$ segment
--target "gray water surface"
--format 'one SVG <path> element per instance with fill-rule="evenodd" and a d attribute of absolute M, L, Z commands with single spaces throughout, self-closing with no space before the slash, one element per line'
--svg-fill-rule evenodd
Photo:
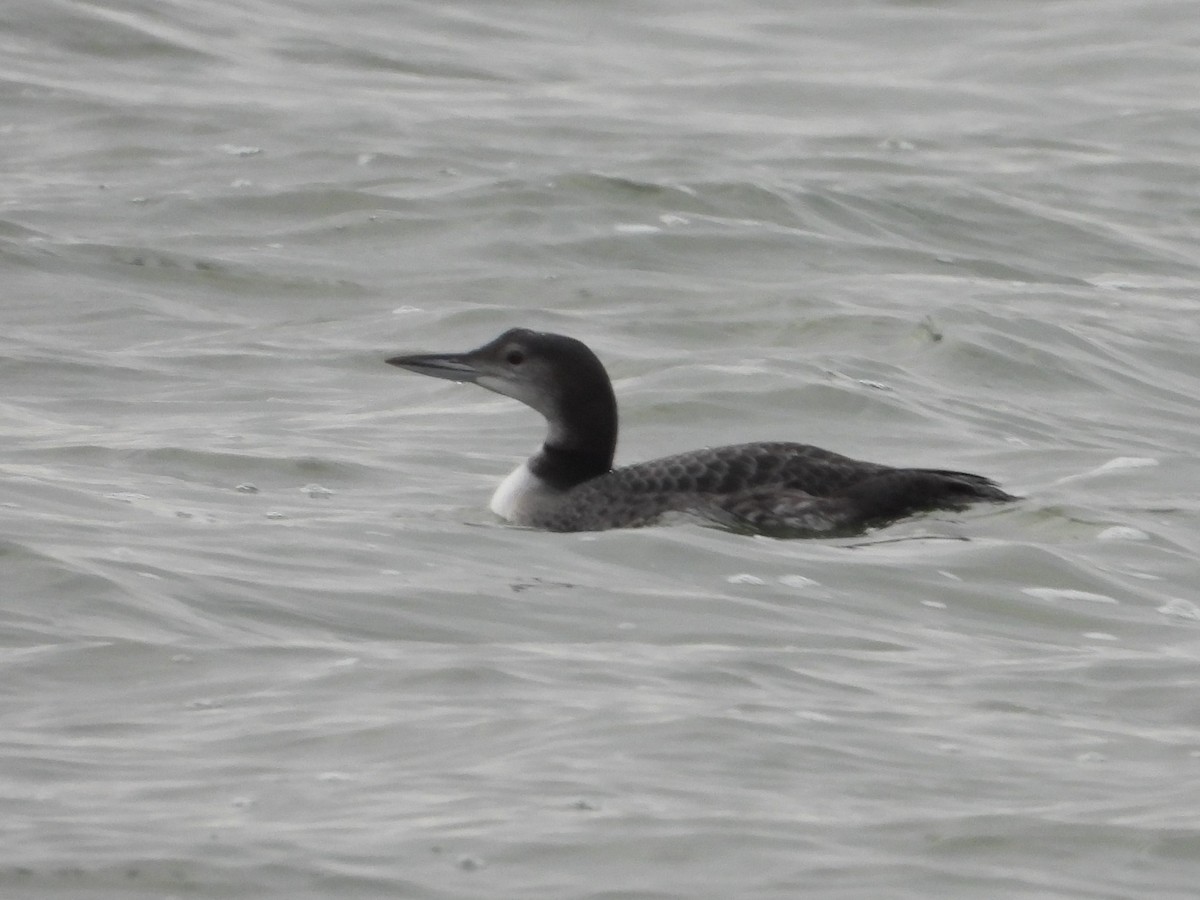
<path fill-rule="evenodd" d="M 983 2 L 500 4 L 13 0 L 1 11 L 0 402 L 0 895 L 7 897 L 330 897 L 687 900 L 694 898 L 1193 898 L 1200 880 L 1200 403 L 1200 114 L 1200 18 L 1190 0 Z M 562 536 L 506 527 L 486 510 L 491 490 L 542 436 L 538 416 L 503 397 L 390 369 L 381 360 L 400 351 L 469 349 L 515 324 L 569 333 L 590 343 L 610 367 L 622 408 L 621 462 L 744 439 L 794 439 L 880 462 L 977 470 L 1025 497 L 1017 504 L 922 516 L 846 540 L 776 541 L 693 526 Z"/>

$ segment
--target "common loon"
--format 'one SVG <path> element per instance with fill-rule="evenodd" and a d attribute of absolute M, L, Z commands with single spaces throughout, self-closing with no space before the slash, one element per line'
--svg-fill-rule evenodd
<path fill-rule="evenodd" d="M 795 443 L 761 442 L 702 449 L 614 469 L 612 465 L 618 433 L 617 404 L 609 376 L 599 359 L 584 343 L 566 336 L 514 327 L 480 348 L 468 352 L 407 355 L 388 358 L 386 363 L 425 375 L 475 384 L 519 400 L 545 416 L 549 429 L 541 449 L 505 478 L 491 500 L 491 510 L 513 524 L 558 532 L 592 531 L 654 524 L 670 513 L 687 513 L 732 529 L 768 534 L 827 536 L 853 533 L 922 510 L 963 507 L 977 501 L 1015 500 L 987 477 L 954 471 L 892 467 L 849 458 L 817 447 Z"/>

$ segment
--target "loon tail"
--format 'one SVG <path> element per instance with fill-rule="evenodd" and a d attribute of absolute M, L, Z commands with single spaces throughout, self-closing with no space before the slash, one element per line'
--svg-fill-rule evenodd
<path fill-rule="evenodd" d="M 846 490 L 845 497 L 851 507 L 857 510 L 863 524 L 899 518 L 918 511 L 941 508 L 960 509 L 976 502 L 1004 502 L 1019 499 L 1004 491 L 991 479 L 973 474 L 947 470 L 921 469 L 897 469 L 888 471 L 862 481 Z"/>

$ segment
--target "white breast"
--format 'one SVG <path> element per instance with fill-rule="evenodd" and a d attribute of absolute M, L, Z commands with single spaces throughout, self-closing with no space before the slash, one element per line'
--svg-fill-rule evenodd
<path fill-rule="evenodd" d="M 527 510 L 537 495 L 545 490 L 545 486 L 531 471 L 527 462 L 523 462 L 507 476 L 494 493 L 490 503 L 490 509 L 497 515 L 511 522 L 520 523 L 523 510 Z"/>

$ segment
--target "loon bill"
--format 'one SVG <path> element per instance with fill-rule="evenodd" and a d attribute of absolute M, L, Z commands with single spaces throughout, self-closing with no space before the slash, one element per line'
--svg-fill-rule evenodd
<path fill-rule="evenodd" d="M 598 358 L 584 343 L 569 337 L 517 328 L 470 352 L 395 356 L 385 362 L 423 375 L 476 384 L 524 403 L 544 416 L 549 428 L 542 447 L 503 481 L 491 500 L 491 510 L 513 524 L 558 532 L 590 531 L 651 525 L 672 513 L 690 514 L 733 529 L 770 534 L 826 536 L 854 533 L 921 510 L 962 508 L 976 501 L 1002 502 L 1015 499 L 986 477 L 956 471 L 894 467 L 856 460 L 809 445 L 781 442 L 759 442 L 703 449 L 614 469 L 612 465 L 618 434 L 617 404 L 609 376 Z"/>

